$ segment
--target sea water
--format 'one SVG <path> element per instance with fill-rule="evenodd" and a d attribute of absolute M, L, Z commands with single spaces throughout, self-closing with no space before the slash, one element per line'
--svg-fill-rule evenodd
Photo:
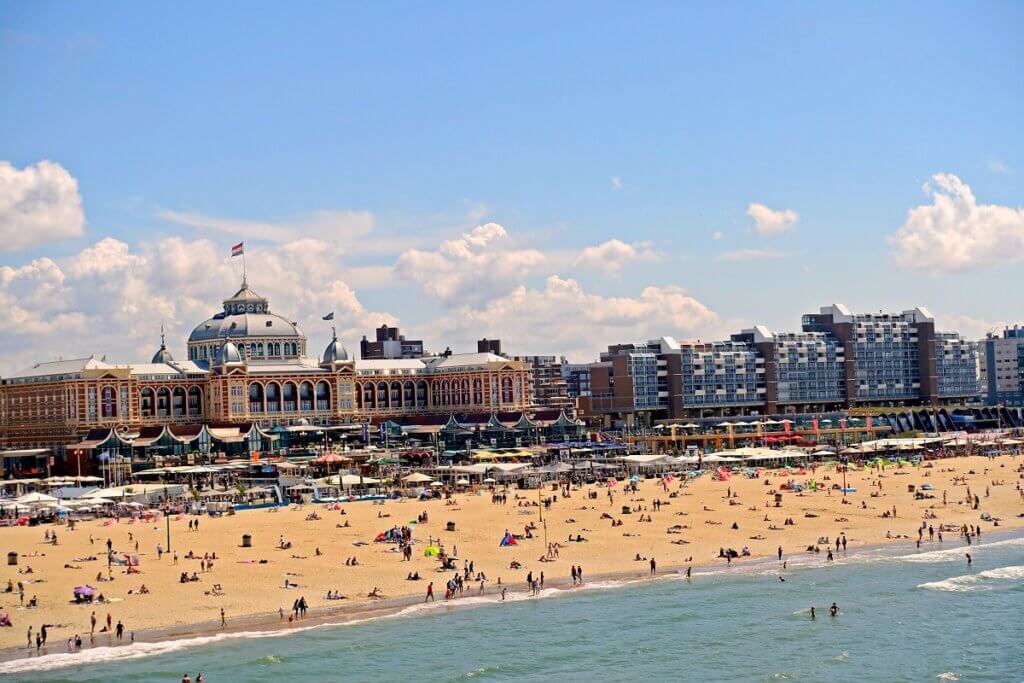
<path fill-rule="evenodd" d="M 445 681 L 468 680 L 584 681 L 661 680 L 730 681 L 1024 681 L 1024 536 L 994 537 L 968 548 L 956 539 L 915 549 L 887 547 L 853 553 L 826 566 L 823 556 L 795 556 L 784 573 L 775 561 L 759 561 L 695 573 L 691 581 L 677 574 L 649 582 L 595 582 L 582 591 L 545 590 L 538 599 L 519 595 L 502 604 L 495 595 L 460 599 L 452 605 L 413 606 L 395 616 L 346 625 L 324 625 L 286 634 L 236 634 L 119 648 L 99 648 L 74 655 L 56 655 L 0 664 L 0 674 L 25 681 L 180 681 L 183 673 L 203 672 L 207 681 Z M 835 619 L 828 614 L 833 601 L 841 608 Z M 964 552 L 971 552 L 974 562 L 968 568 Z M 810 606 L 816 607 L 817 619 L 810 619 Z"/>

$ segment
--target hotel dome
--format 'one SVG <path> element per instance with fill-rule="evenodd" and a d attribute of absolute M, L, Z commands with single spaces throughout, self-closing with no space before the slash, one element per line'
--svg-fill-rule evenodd
<path fill-rule="evenodd" d="M 222 345 L 229 339 L 247 363 L 276 362 L 301 358 L 306 355 L 306 338 L 295 323 L 270 311 L 269 301 L 249 288 L 248 284 L 243 280 L 241 287 L 236 293 L 223 302 L 224 310 L 195 327 L 188 339 L 188 356 L 191 361 L 213 361 Z"/>

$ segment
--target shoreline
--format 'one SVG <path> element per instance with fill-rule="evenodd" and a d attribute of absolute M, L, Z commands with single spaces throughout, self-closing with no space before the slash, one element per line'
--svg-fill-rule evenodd
<path fill-rule="evenodd" d="M 282 637 L 316 628 L 337 627 L 400 616 L 407 610 L 421 606 L 425 615 L 428 611 L 461 609 L 502 604 L 497 585 L 483 595 L 468 591 L 461 597 L 446 602 L 443 598 L 427 605 L 418 594 L 388 598 L 375 603 L 360 602 L 338 607 L 311 608 L 309 617 L 289 624 L 275 612 L 246 615 L 230 620 L 228 627 L 221 627 L 219 621 L 210 620 L 186 625 L 146 629 L 135 632 L 135 642 L 98 644 L 78 652 L 56 652 L 34 656 L 30 649 L 20 647 L 0 649 L 0 675 L 25 671 L 19 664 L 47 660 L 46 670 L 102 663 L 81 657 L 85 653 L 111 651 L 110 660 L 119 659 L 115 652 L 137 648 L 128 658 L 143 658 L 164 654 L 162 646 L 191 640 L 200 641 L 185 647 L 199 647 L 214 642 L 232 639 Z M 652 583 L 667 579 L 686 580 L 683 576 L 687 567 L 692 569 L 693 579 L 712 576 L 718 578 L 733 573 L 737 578 L 747 575 L 743 570 L 775 562 L 770 554 L 745 557 L 731 566 L 708 562 L 669 565 L 652 577 L 648 571 L 606 572 L 587 577 L 585 585 L 572 586 L 571 580 L 560 577 L 545 581 L 544 591 L 552 591 L 561 596 L 569 596 L 574 592 Z M 914 540 L 894 539 L 890 542 L 860 545 L 838 556 L 832 566 L 843 566 L 849 560 L 883 550 L 893 551 L 883 559 L 903 557 L 905 551 L 924 553 L 957 548 L 982 547 L 989 544 L 1024 537 L 1024 527 L 1017 526 L 986 534 L 984 541 L 968 547 L 957 535 L 958 546 L 932 541 L 918 550 Z M 803 552 L 786 558 L 793 566 L 784 571 L 819 569 L 828 566 L 824 561 L 814 564 L 792 561 L 805 557 L 819 557 L 816 553 Z M 533 598 L 520 582 L 503 584 L 513 603 Z M 484 598 L 468 603 L 467 598 Z"/>

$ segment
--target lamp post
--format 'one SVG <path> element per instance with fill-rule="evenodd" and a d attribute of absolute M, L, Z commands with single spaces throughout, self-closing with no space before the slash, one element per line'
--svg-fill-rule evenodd
<path fill-rule="evenodd" d="M 165 480 L 165 511 L 166 529 L 167 553 L 171 552 L 170 518 L 170 511 L 169 490 Z"/>

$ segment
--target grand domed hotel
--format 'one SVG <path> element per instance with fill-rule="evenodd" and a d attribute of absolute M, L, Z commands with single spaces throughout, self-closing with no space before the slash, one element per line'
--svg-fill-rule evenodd
<path fill-rule="evenodd" d="M 445 354 L 413 358 L 353 359 L 335 333 L 317 360 L 308 356 L 307 339 L 295 322 L 272 312 L 269 300 L 253 291 L 244 279 L 239 290 L 223 302 L 223 310 L 196 326 L 188 338 L 186 360 L 178 360 L 162 341 L 149 363 L 113 364 L 95 357 L 39 363 L 0 380 L 0 446 L 13 448 L 81 446 L 102 433 L 137 444 L 148 439 L 170 439 L 186 443 L 214 437 L 223 440 L 260 438 L 272 429 L 292 425 L 352 425 L 397 420 L 407 423 L 461 413 L 509 413 L 525 411 L 531 403 L 529 370 L 524 363 L 491 353 Z"/>

